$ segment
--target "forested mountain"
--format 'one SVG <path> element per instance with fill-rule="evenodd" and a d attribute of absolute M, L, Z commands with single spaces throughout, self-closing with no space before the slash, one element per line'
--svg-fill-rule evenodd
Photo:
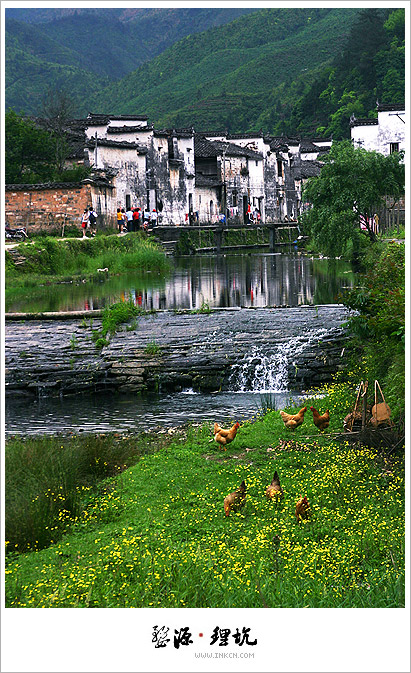
<path fill-rule="evenodd" d="M 240 16 L 257 11 L 249 8 L 217 9 L 77 9 L 70 8 L 52 9 L 11 9 L 6 9 L 6 105 L 33 115 L 40 111 L 42 101 L 49 88 L 63 88 L 71 93 L 77 114 L 85 114 L 90 108 L 94 94 L 112 81 L 119 79 L 146 61 L 155 57 L 184 36 L 227 23 Z"/>
<path fill-rule="evenodd" d="M 172 126 L 193 125 L 197 128 L 226 128 L 231 132 L 262 129 L 273 130 L 273 124 L 264 119 L 272 93 L 282 86 L 299 80 L 311 82 L 319 69 L 330 64 L 335 55 L 341 51 L 358 12 L 354 9 L 311 9 L 266 9 L 238 19 L 227 25 L 195 35 L 188 36 L 151 61 L 146 63 L 122 80 L 108 87 L 96 97 L 95 109 L 105 112 L 119 111 L 127 113 L 144 111 L 157 125 Z M 281 94 L 276 102 L 281 104 Z M 301 83 L 299 93 L 304 89 Z"/>
<path fill-rule="evenodd" d="M 336 139 L 349 136 L 349 117 L 353 112 L 358 117 L 374 116 L 377 102 L 398 103 L 404 101 L 404 9 L 321 8 L 244 10 L 212 9 L 149 9 L 75 10 L 66 8 L 47 11 L 56 13 L 52 22 L 30 24 L 15 20 L 9 13 L 33 22 L 33 12 L 45 10 L 7 10 L 6 35 L 6 104 L 31 114 L 37 113 L 48 87 L 59 87 L 71 92 L 77 117 L 90 111 L 123 114 L 145 114 L 158 126 L 194 126 L 196 130 L 225 129 L 234 132 L 263 130 L 272 133 L 331 135 Z M 238 17 L 240 10 L 249 12 Z"/>
<path fill-rule="evenodd" d="M 286 132 L 315 133 L 331 135 L 337 140 L 349 135 L 349 120 L 352 113 L 358 118 L 376 116 L 376 100 L 387 103 L 404 103 L 405 97 L 405 13 L 403 9 L 370 9 L 361 11 L 351 31 L 343 52 L 336 55 L 330 67 L 324 68 L 309 87 L 305 87 L 303 94 L 297 101 L 291 97 L 286 110 L 288 118 L 283 120 L 283 128 Z"/>

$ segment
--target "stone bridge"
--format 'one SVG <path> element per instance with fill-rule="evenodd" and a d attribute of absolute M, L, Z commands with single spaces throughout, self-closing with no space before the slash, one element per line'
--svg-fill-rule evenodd
<path fill-rule="evenodd" d="M 281 228 L 297 228 L 297 221 L 291 221 L 287 224 L 281 221 L 272 221 L 260 225 L 221 223 L 202 225 L 186 225 L 174 226 L 158 225 L 151 231 L 159 238 L 161 242 L 166 244 L 178 240 L 182 233 L 187 232 L 209 231 L 213 233 L 214 247 L 218 255 L 221 251 L 224 234 L 229 231 L 247 231 L 261 229 L 265 229 L 269 231 L 269 250 L 273 252 L 278 244 L 277 238 L 277 230 Z"/>

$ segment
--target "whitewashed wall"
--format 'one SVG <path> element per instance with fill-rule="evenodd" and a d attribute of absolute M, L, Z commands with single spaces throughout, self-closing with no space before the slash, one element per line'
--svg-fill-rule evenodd
<path fill-rule="evenodd" d="M 384 155 L 390 155 L 390 143 L 398 143 L 400 151 L 405 149 L 406 137 L 405 133 L 406 129 L 404 110 L 378 111 L 378 124 L 368 125 L 356 125 L 351 128 L 351 137 L 355 147 L 361 147 L 369 151 L 376 151 Z"/>

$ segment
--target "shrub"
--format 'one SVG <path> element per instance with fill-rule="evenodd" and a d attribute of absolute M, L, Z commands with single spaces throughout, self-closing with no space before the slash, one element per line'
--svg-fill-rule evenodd
<path fill-rule="evenodd" d="M 356 314 L 349 319 L 348 326 L 353 336 L 352 347 L 353 357 L 361 362 L 361 374 L 363 378 L 378 379 L 386 392 L 395 417 L 401 415 L 405 404 L 405 247 L 391 242 L 387 246 L 375 244 L 365 260 L 368 270 L 360 278 L 359 285 L 344 295 L 344 303 L 350 308 L 356 310 Z"/>

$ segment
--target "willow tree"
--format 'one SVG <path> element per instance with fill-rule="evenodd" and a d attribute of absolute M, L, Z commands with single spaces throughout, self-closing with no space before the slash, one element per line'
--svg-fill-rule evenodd
<path fill-rule="evenodd" d="M 370 219 L 384 204 L 387 196 L 393 197 L 395 201 L 404 193 L 405 175 L 402 153 L 396 153 L 386 156 L 374 151 L 368 151 L 361 148 L 354 148 L 350 141 L 344 141 L 333 144 L 322 168 L 319 176 L 311 178 L 304 187 L 303 196 L 304 201 L 310 203 L 311 208 L 300 217 L 304 232 L 310 236 L 321 251 L 327 254 L 336 256 L 344 253 L 350 240 L 354 247 L 358 246 L 361 236 L 366 236 L 372 244 L 377 237 L 370 224 Z M 361 224 L 365 225 L 365 229 L 361 229 Z"/>

